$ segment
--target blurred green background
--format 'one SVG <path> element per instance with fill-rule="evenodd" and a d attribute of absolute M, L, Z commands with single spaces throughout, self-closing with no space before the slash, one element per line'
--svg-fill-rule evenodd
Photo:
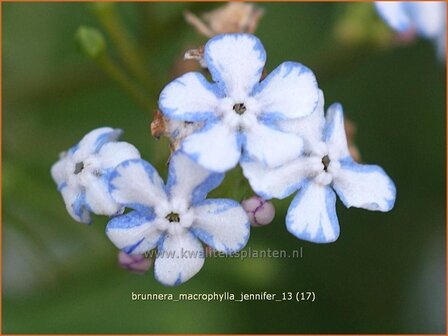
<path fill-rule="evenodd" d="M 341 236 L 335 244 L 320 245 L 299 241 L 286 231 L 283 220 L 289 201 L 276 202 L 277 212 L 275 222 L 266 227 L 253 229 L 248 247 L 255 249 L 303 249 L 303 259 L 209 259 L 199 274 L 180 287 L 166 288 L 155 281 L 152 271 L 143 276 L 127 273 L 116 265 L 117 251 L 104 234 L 105 218 L 96 217 L 91 227 L 76 223 L 69 217 L 49 173 L 60 152 L 74 144 L 91 129 L 105 125 L 124 129 L 124 140 L 136 144 L 144 158 L 155 164 L 166 176 L 167 141 L 155 141 L 150 134 L 151 109 L 156 107 L 158 91 L 174 76 L 173 65 L 187 48 L 197 46 L 207 41 L 185 22 L 181 12 L 187 8 L 199 14 L 222 5 L 217 3 L 119 3 L 115 5 L 118 15 L 141 49 L 153 89 L 145 92 L 152 105 L 146 110 L 137 106 L 125 92 L 77 49 L 73 36 L 81 24 L 104 30 L 89 6 L 79 3 L 3 3 L 3 139 L 3 216 L 2 220 L 3 294 L 3 333 L 445 333 L 445 66 L 437 58 L 431 42 L 420 40 L 406 46 L 395 46 L 392 34 L 376 16 L 369 3 L 259 3 L 266 11 L 257 31 L 267 51 L 269 71 L 286 59 L 300 61 L 313 69 L 325 94 L 326 106 L 335 101 L 343 103 L 346 114 L 357 126 L 356 141 L 364 161 L 381 165 L 396 182 L 398 192 L 395 210 L 385 214 L 345 208 L 338 202 Z M 132 302 L 131 292 L 147 293 L 282 292 L 312 290 L 318 296 L 315 303 L 279 302 Z M 239 186 L 229 175 L 224 188 L 235 190 Z M 113 44 L 105 32 L 112 57 L 117 59 Z"/>

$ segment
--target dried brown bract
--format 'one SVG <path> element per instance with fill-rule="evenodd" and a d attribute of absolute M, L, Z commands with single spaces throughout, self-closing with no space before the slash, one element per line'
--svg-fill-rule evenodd
<path fill-rule="evenodd" d="M 173 77 L 177 77 L 182 75 L 188 72 L 194 72 L 199 71 L 203 68 L 202 63 L 203 55 L 200 54 L 199 49 L 190 49 L 194 47 L 190 44 L 184 47 L 183 50 L 188 50 L 185 54 L 180 57 L 176 58 L 173 66 L 170 72 Z"/>
<path fill-rule="evenodd" d="M 160 139 L 161 136 L 165 135 L 166 129 L 166 121 L 163 115 L 160 110 L 158 110 L 158 109 L 154 111 L 154 116 L 153 120 L 150 125 L 151 132 L 152 136 L 156 138 L 156 139 Z"/>
<path fill-rule="evenodd" d="M 204 122 L 194 122 L 196 123 L 166 119 L 165 118 L 166 125 L 166 129 L 165 134 L 170 140 L 170 147 L 172 151 L 176 151 L 179 148 L 180 144 L 185 138 L 204 126 Z"/>
<path fill-rule="evenodd" d="M 170 142 L 170 148 L 172 152 L 177 150 L 182 140 L 186 137 L 202 127 L 203 127 L 203 122 L 194 123 L 182 121 L 172 120 L 165 118 L 162 112 L 158 109 L 154 111 L 154 117 L 151 123 L 150 127 L 152 136 L 159 140 L 163 136 L 167 137 Z"/>
<path fill-rule="evenodd" d="M 219 8 L 204 14 L 200 18 L 188 11 L 184 12 L 185 19 L 190 24 L 201 34 L 209 38 L 219 34 L 232 33 L 254 33 L 258 25 L 259 21 L 264 14 L 264 10 L 250 3 L 232 2 Z"/>
<path fill-rule="evenodd" d="M 185 52 L 184 56 L 184 60 L 196 60 L 202 68 L 207 68 L 207 65 L 204 60 L 204 46 L 201 46 L 201 47 L 194 49 L 190 49 Z"/>

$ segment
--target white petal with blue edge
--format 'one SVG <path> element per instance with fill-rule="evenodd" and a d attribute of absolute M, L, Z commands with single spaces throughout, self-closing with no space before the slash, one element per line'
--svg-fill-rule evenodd
<path fill-rule="evenodd" d="M 341 167 L 334 179 L 333 183 L 333 187 L 346 207 L 356 207 L 370 210 L 386 212 L 393 208 L 396 196 L 396 189 L 394 184 L 381 167 L 374 165 L 364 165 L 358 164 L 350 160 L 341 161 Z"/>
<path fill-rule="evenodd" d="M 240 204 L 235 201 L 227 199 L 209 199 L 197 205 L 194 210 L 195 216 L 195 220 L 191 229 L 194 234 L 205 243 L 214 249 L 226 253 L 232 253 L 241 250 L 246 244 L 249 238 L 250 226 L 248 216 Z"/>
<path fill-rule="evenodd" d="M 330 152 L 331 160 L 339 160 L 350 156 L 347 143 L 344 123 L 343 108 L 339 103 L 335 103 L 330 106 L 327 111 L 326 118 L 326 122 L 324 130 L 324 140 L 326 143 Z"/>
<path fill-rule="evenodd" d="M 65 158 L 62 158 L 54 164 L 51 168 L 51 174 L 53 179 L 56 183 L 58 187 L 63 183 L 66 182 L 68 178 L 67 173 L 67 165 L 69 164 L 69 160 L 67 157 L 63 157 Z"/>
<path fill-rule="evenodd" d="M 180 152 L 175 152 L 170 159 L 169 172 L 167 186 L 167 190 L 171 197 L 172 198 L 182 199 L 189 203 L 196 203 L 204 200 L 208 192 L 217 187 L 222 181 L 224 175 L 219 173 L 214 173 L 204 168 L 193 161 L 186 155 Z"/>
<path fill-rule="evenodd" d="M 122 212 L 122 206 L 116 202 L 112 197 L 109 192 L 109 188 L 107 179 L 103 177 L 97 177 L 93 175 L 89 174 L 89 175 L 84 176 L 84 183 L 89 186 L 85 191 L 85 201 L 91 211 L 96 214 L 109 216 L 118 214 Z"/>
<path fill-rule="evenodd" d="M 108 127 L 103 127 L 93 130 L 84 136 L 83 138 L 75 148 L 78 148 L 73 154 L 73 158 L 74 160 L 78 159 L 82 160 L 86 157 L 91 154 L 96 153 L 100 150 L 103 145 L 109 142 L 117 140 L 122 134 L 122 129 L 115 129 Z"/>
<path fill-rule="evenodd" d="M 260 123 L 255 123 L 245 132 L 246 138 L 245 150 L 248 156 L 257 160 L 270 167 L 277 167 L 299 157 L 303 149 L 303 140 L 298 136 L 291 133 L 286 133 L 280 130 L 272 128 L 266 124 Z"/>
<path fill-rule="evenodd" d="M 304 151 L 310 151 L 314 144 L 322 141 L 322 134 L 325 122 L 324 109 L 324 97 L 323 92 L 319 89 L 319 99 L 318 104 L 316 108 L 310 115 L 300 118 L 289 120 L 283 120 L 278 122 L 279 127 L 282 131 L 299 135 L 303 139 L 304 143 Z"/>
<path fill-rule="evenodd" d="M 266 54 L 263 46 L 258 38 L 249 34 L 227 34 L 217 36 L 209 40 L 205 46 L 204 58 L 212 75 L 213 80 L 218 83 L 227 95 L 237 100 L 242 99 L 251 94 L 254 87 L 259 81 L 266 61 Z"/>
<path fill-rule="evenodd" d="M 275 168 L 270 168 L 257 161 L 244 161 L 240 163 L 243 170 L 243 174 L 248 180 L 255 193 L 266 200 L 273 198 L 282 199 L 289 196 L 299 188 L 306 179 L 309 171 L 307 163 L 308 159 L 305 157 L 300 157 L 279 167 Z"/>
<path fill-rule="evenodd" d="M 76 188 L 69 187 L 66 185 L 59 189 L 66 205 L 66 208 L 68 212 L 75 220 L 86 224 L 91 222 L 91 217 L 88 209 L 85 202 L 85 193 L 78 188 L 74 187 Z"/>
<path fill-rule="evenodd" d="M 140 154 L 136 147 L 126 142 L 111 142 L 103 145 L 98 153 L 98 159 L 101 163 L 102 167 L 109 168 L 115 168 L 119 164 L 127 160 L 140 158 Z"/>
<path fill-rule="evenodd" d="M 286 223 L 288 231 L 298 238 L 304 240 L 316 243 L 328 243 L 336 241 L 340 231 L 335 206 L 336 196 L 333 190 L 328 186 L 323 186 L 310 181 L 302 187 L 296 195 L 287 212 Z"/>
<path fill-rule="evenodd" d="M 231 130 L 225 125 L 221 123 L 216 123 L 214 124 L 210 124 L 203 129 L 187 137 L 182 143 L 181 150 L 196 162 L 205 168 L 215 172 L 224 172 L 236 166 L 241 156 L 241 143 L 236 132 Z"/>
<path fill-rule="evenodd" d="M 300 63 L 290 62 L 285 62 L 280 65 L 263 80 L 256 89 L 257 93 L 253 96 L 258 102 L 263 113 L 267 116 L 278 120 L 291 119 L 307 116 L 315 110 L 318 102 L 318 87 L 316 79 L 312 71 Z"/>
<path fill-rule="evenodd" d="M 165 116 L 177 120 L 181 120 L 195 122 L 213 118 L 215 115 L 215 110 L 219 100 L 219 93 L 216 85 L 209 83 L 202 74 L 190 72 L 178 78 L 167 85 L 161 92 L 159 100 L 159 107 Z"/>
<path fill-rule="evenodd" d="M 157 280 L 163 284 L 169 286 L 178 285 L 188 280 L 200 271 L 204 263 L 205 254 L 201 242 L 190 232 L 187 231 L 183 234 L 173 236 L 167 235 L 159 245 L 157 259 L 156 257 L 154 268 L 154 273 Z"/>
<path fill-rule="evenodd" d="M 106 234 L 115 246 L 128 254 L 142 254 L 156 247 L 162 237 L 162 233 L 157 228 L 152 216 L 146 217 L 134 211 L 127 214 L 113 218 L 106 226 Z"/>
<path fill-rule="evenodd" d="M 153 167 L 147 161 L 136 159 L 138 160 L 128 160 L 118 165 L 112 174 L 109 184 L 109 189 L 114 200 L 121 204 L 132 208 L 147 207 L 153 207 L 160 202 L 168 200 L 163 181 Z"/>

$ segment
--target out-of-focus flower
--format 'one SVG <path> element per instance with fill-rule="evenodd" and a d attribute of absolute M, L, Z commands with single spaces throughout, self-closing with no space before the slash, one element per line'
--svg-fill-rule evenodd
<path fill-rule="evenodd" d="M 250 222 L 253 227 L 265 226 L 271 223 L 275 216 L 275 208 L 272 202 L 265 200 L 258 196 L 255 195 L 251 197 L 242 201 L 241 203 L 245 211 L 248 213 Z"/>
<path fill-rule="evenodd" d="M 113 200 L 109 193 L 108 186 L 108 177 L 111 170 L 125 160 L 141 158 L 138 150 L 131 144 L 124 142 L 116 142 L 122 133 L 121 130 L 103 126 L 90 132 L 76 145 L 60 155 L 60 160 L 52 166 L 51 173 L 65 202 L 67 210 L 72 217 L 79 222 L 90 223 L 91 219 L 90 212 L 100 215 L 106 215 L 111 216 L 123 212 L 123 207 Z"/>
<path fill-rule="evenodd" d="M 167 119 L 191 122 L 204 122 L 204 127 L 188 136 L 182 141 L 180 149 L 196 162 L 207 169 L 218 172 L 223 172 L 232 168 L 243 158 L 254 158 L 271 167 L 279 166 L 296 157 L 301 152 L 302 140 L 299 136 L 279 130 L 276 121 L 294 119 L 311 114 L 316 107 L 318 100 L 318 89 L 316 79 L 311 70 L 299 63 L 284 62 L 259 83 L 267 57 L 260 41 L 255 36 L 247 34 L 230 34 L 214 37 L 205 46 L 204 58 L 215 83 L 209 83 L 201 73 L 187 73 L 167 85 L 161 93 L 159 100 L 159 108 Z"/>
<path fill-rule="evenodd" d="M 195 275 L 203 266 L 205 254 L 201 241 L 218 251 L 225 253 L 237 252 L 245 246 L 249 237 L 249 221 L 246 213 L 239 203 L 228 199 L 205 199 L 208 192 L 218 186 L 223 179 L 223 175 L 209 172 L 189 159 L 186 155 L 178 152 L 173 154 L 170 161 L 168 181 L 166 185 L 151 165 L 144 160 L 131 160 L 123 162 L 112 172 L 109 188 L 114 199 L 124 206 L 135 210 L 124 215 L 114 217 L 106 226 L 106 234 L 115 245 L 124 252 L 131 255 L 142 254 L 154 248 L 158 250 L 154 265 L 155 276 L 158 281 L 169 286 L 181 284 Z"/>
<path fill-rule="evenodd" d="M 140 274 L 144 274 L 150 269 L 153 262 L 152 258 L 148 258 L 143 255 L 130 255 L 122 251 L 118 252 L 118 262 L 119 266 L 134 273 Z"/>
<path fill-rule="evenodd" d="M 200 33 L 209 38 L 219 34 L 234 33 L 254 33 L 258 25 L 259 21 L 265 12 L 253 4 L 247 3 L 231 2 L 221 7 L 202 15 L 202 20 L 192 13 L 188 11 L 184 12 L 185 19 L 190 24 Z"/>
<path fill-rule="evenodd" d="M 381 167 L 374 165 L 362 165 L 354 162 L 349 151 L 345 134 L 343 113 L 341 105 L 335 104 L 329 107 L 325 120 L 323 114 L 323 104 L 313 113 L 318 113 L 314 118 L 315 122 L 309 121 L 308 126 L 301 131 L 304 135 L 313 128 L 321 128 L 321 140 L 313 142 L 306 141 L 306 154 L 276 169 L 270 169 L 257 162 L 244 162 L 242 165 L 244 173 L 256 193 L 265 199 L 277 198 L 282 199 L 299 190 L 288 210 L 286 221 L 287 229 L 298 238 L 317 243 L 327 243 L 335 241 L 339 235 L 339 225 L 335 209 L 336 193 L 346 207 L 356 207 L 376 211 L 390 211 L 394 205 L 396 194 L 396 189 L 394 184 Z M 319 122 L 319 115 L 325 122 Z M 315 130 L 309 134 L 314 135 Z"/>
<path fill-rule="evenodd" d="M 420 36 L 431 40 L 436 44 L 439 55 L 445 60 L 446 48 L 446 1 L 376 1 L 375 6 L 379 14 L 390 27 L 399 33 L 408 35 L 414 32 Z"/>

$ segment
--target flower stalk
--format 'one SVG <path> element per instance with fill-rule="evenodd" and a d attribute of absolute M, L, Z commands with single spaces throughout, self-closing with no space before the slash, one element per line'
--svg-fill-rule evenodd
<path fill-rule="evenodd" d="M 116 4 L 111 2 L 96 2 L 91 4 L 90 3 L 90 8 L 111 39 L 118 52 L 123 63 L 132 75 L 142 83 L 149 92 L 154 92 L 155 88 L 148 73 L 148 67 L 144 65 L 143 57 L 140 52 L 131 35 L 123 22 L 116 9 Z"/>
<path fill-rule="evenodd" d="M 96 63 L 107 75 L 121 86 L 134 100 L 138 105 L 146 111 L 150 110 L 152 105 L 149 99 L 145 96 L 141 90 L 126 73 L 111 57 L 107 52 L 107 46 L 103 34 L 97 29 L 89 27 L 81 26 L 76 33 L 75 37 L 79 47 L 86 56 L 96 62 Z"/>

